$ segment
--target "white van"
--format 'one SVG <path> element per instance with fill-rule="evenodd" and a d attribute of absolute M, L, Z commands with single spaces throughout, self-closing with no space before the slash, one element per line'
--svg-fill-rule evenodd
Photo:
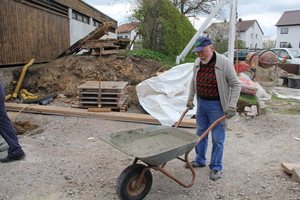
<path fill-rule="evenodd" d="M 275 53 L 279 60 L 280 60 L 286 63 L 293 64 L 300 64 L 300 49 L 288 48 L 272 48 L 271 50 Z"/>

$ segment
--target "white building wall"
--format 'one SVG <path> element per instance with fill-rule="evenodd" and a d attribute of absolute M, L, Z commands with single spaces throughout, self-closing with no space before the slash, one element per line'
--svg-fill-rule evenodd
<path fill-rule="evenodd" d="M 137 34 L 136 29 L 131 30 L 130 32 L 124 33 L 119 33 L 118 36 L 120 38 L 128 38 L 132 41 L 136 35 Z M 137 41 L 141 40 L 140 37 L 137 37 L 136 40 Z"/>
<path fill-rule="evenodd" d="M 79 40 L 83 38 L 91 32 L 98 27 L 93 26 L 93 18 L 89 18 L 89 20 L 90 24 L 84 23 L 80 21 L 72 19 L 72 9 L 69 9 L 70 30 L 70 46 L 77 42 Z M 107 32 L 109 33 L 108 35 L 104 35 L 101 39 L 117 39 L 117 33 Z"/>
<path fill-rule="evenodd" d="M 246 48 L 263 48 L 263 35 L 257 23 L 254 23 L 244 34 L 243 40 L 246 42 Z"/>
<path fill-rule="evenodd" d="M 300 32 L 300 25 L 296 26 L 289 26 L 277 27 L 277 33 L 276 44 L 276 48 L 280 48 L 280 42 L 284 42 L 291 43 L 292 47 L 295 48 L 300 48 L 300 36 L 299 38 Z M 288 34 L 281 34 L 281 28 L 288 28 Z"/>

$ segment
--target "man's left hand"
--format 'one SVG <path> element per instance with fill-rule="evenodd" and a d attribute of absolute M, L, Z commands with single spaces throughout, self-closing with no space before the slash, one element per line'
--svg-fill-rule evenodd
<path fill-rule="evenodd" d="M 228 120 L 229 119 L 235 116 L 237 112 L 235 108 L 230 107 L 226 110 L 226 115 Z"/>

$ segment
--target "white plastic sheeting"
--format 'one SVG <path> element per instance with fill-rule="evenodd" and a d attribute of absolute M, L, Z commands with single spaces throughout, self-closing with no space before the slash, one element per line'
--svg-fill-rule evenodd
<path fill-rule="evenodd" d="M 185 63 L 174 67 L 166 72 L 160 75 L 146 80 L 140 83 L 136 87 L 137 94 L 140 103 L 144 110 L 148 112 L 152 116 L 158 120 L 163 125 L 167 126 L 171 126 L 178 121 L 180 117 L 186 108 L 187 98 L 188 100 L 189 87 L 192 77 L 192 71 L 193 63 Z M 195 106 L 194 109 L 189 111 L 185 116 L 190 118 L 192 116 L 196 113 L 196 102 L 194 98 L 194 102 Z"/>
<path fill-rule="evenodd" d="M 148 112 L 152 116 L 158 120 L 163 125 L 167 126 L 171 126 L 175 124 L 179 119 L 182 114 L 186 108 L 187 99 L 188 99 L 189 88 L 192 77 L 193 72 L 192 71 L 193 63 L 185 63 L 174 67 L 161 75 L 148 79 L 140 83 L 136 87 L 137 95 L 140 103 L 144 110 Z M 258 84 L 258 89 L 256 93 L 257 98 L 259 103 L 262 108 L 265 106 L 263 101 L 271 98 L 271 95 L 269 94 Z M 196 107 L 197 105 L 196 98 L 194 98 L 194 102 L 195 106 L 193 110 L 190 110 L 184 117 L 189 118 L 196 114 Z M 246 77 L 242 72 L 239 76 Z"/>

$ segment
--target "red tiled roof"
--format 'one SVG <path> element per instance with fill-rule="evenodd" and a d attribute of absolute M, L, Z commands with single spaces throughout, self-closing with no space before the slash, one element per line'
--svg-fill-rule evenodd
<path fill-rule="evenodd" d="M 124 33 L 129 32 L 136 28 L 138 25 L 138 23 L 131 23 L 129 24 L 125 24 L 121 25 L 117 28 L 117 32 L 120 33 Z"/>

